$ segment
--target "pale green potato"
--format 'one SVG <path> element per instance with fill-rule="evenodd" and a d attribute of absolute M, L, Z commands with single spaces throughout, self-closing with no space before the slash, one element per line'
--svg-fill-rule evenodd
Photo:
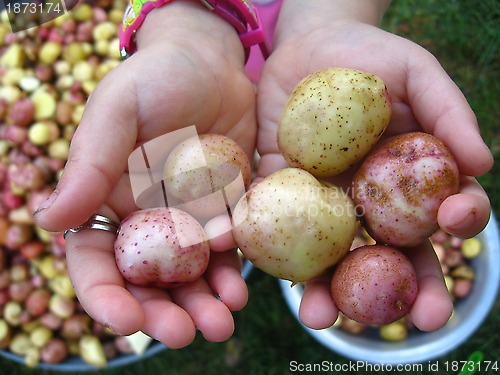
<path fill-rule="evenodd" d="M 365 156 L 386 129 L 391 116 L 391 102 L 389 93 L 383 81 L 375 75 L 357 70 L 341 68 L 328 68 L 317 71 L 303 79 L 295 88 L 285 106 L 280 119 L 278 131 L 278 142 L 279 148 L 290 166 L 305 169 L 317 177 L 334 176 L 348 169 Z"/>
<path fill-rule="evenodd" d="M 241 251 L 256 267 L 273 276 L 293 281 L 295 283 L 306 281 L 318 276 L 328 268 L 336 264 L 349 250 L 355 236 L 356 226 L 356 218 L 354 206 L 349 196 L 340 188 L 330 184 L 324 185 L 308 172 L 297 168 L 286 168 L 267 177 L 251 189 L 240 199 L 233 212 L 233 235 Z"/>

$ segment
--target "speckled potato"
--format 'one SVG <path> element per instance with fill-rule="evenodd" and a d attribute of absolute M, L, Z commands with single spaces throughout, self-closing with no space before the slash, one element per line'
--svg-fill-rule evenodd
<path fill-rule="evenodd" d="M 154 286 L 164 288 L 182 285 L 196 280 L 203 275 L 208 265 L 210 249 L 202 227 L 192 216 L 180 210 L 173 208 L 152 208 L 133 212 L 121 222 L 118 234 L 114 244 L 115 257 L 118 269 L 126 281 L 142 286 Z"/>
<path fill-rule="evenodd" d="M 391 102 L 389 93 L 383 81 L 375 75 L 357 70 L 340 68 L 328 68 L 315 72 L 302 80 L 295 88 L 285 106 L 279 122 L 278 133 L 278 142 L 279 148 L 290 166 L 304 169 L 318 177 L 334 176 L 348 169 L 361 159 L 378 140 L 386 128 L 391 116 Z"/>
<path fill-rule="evenodd" d="M 421 243 L 438 229 L 437 214 L 440 204 L 449 196 L 459 192 L 459 171 L 453 156 L 440 140 L 430 134 L 419 132 L 405 134 L 394 138 L 377 149 L 367 157 L 353 178 L 353 199 L 356 204 L 367 232 L 379 242 L 399 246 L 415 246 Z"/>
<path fill-rule="evenodd" d="M 418 291 L 416 273 L 413 266 L 406 256 L 398 250 L 387 246 L 377 245 L 367 245 L 354 249 L 339 262 L 335 270 L 331 285 L 331 293 L 336 305 L 340 311 L 348 317 L 358 322 L 373 325 L 381 325 L 393 322 L 401 318 L 409 312 L 416 298 Z"/>
<path fill-rule="evenodd" d="M 197 218 L 209 218 L 226 211 L 226 205 L 234 205 L 243 194 L 250 181 L 251 167 L 248 157 L 238 144 L 230 138 L 220 134 L 206 134 L 190 138 L 181 143 L 172 150 L 166 161 L 164 169 L 164 180 L 169 206 L 181 204 L 183 209 Z"/>
<path fill-rule="evenodd" d="M 347 253 L 354 238 L 356 229 L 356 219 L 354 207 L 350 198 L 338 187 L 331 185 L 324 185 L 308 172 L 297 168 L 287 168 L 272 174 L 251 189 L 240 200 L 233 211 L 233 235 L 241 251 L 256 267 L 273 276 L 290 280 L 296 283 L 308 280 L 319 275 L 328 268 L 337 263 L 339 259 Z"/>

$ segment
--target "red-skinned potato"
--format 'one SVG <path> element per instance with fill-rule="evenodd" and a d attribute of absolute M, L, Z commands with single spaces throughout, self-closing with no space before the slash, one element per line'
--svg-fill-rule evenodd
<path fill-rule="evenodd" d="M 354 249 L 339 262 L 335 270 L 331 285 L 331 291 L 332 297 L 339 310 L 348 317 L 358 322 L 373 325 L 382 325 L 396 321 L 409 312 L 418 293 L 416 273 L 413 266 L 407 257 L 398 250 L 387 246 L 377 245 L 366 245 Z"/>
<path fill-rule="evenodd" d="M 440 140 L 429 134 L 421 132 L 414 132 L 401 135 L 390 140 L 369 154 L 353 178 L 353 199 L 356 204 L 364 226 L 368 233 L 378 242 L 404 247 L 417 246 L 430 236 L 438 229 L 437 214 L 440 205 L 449 196 L 459 192 L 459 171 L 452 154 Z"/>
<path fill-rule="evenodd" d="M 143 286 L 172 287 L 195 281 L 202 276 L 208 265 L 210 249 L 203 228 L 192 216 L 178 209 L 161 207 L 136 211 L 132 213 L 121 222 L 114 246 L 116 263 L 124 279 L 134 284 Z"/>

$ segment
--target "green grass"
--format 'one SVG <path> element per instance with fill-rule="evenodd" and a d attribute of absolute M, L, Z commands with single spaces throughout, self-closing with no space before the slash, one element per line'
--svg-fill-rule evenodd
<path fill-rule="evenodd" d="M 499 104 L 500 84 L 499 46 L 500 32 L 500 2 L 496 0 L 465 0 L 461 1 L 423 0 L 395 0 L 385 18 L 382 27 L 413 40 L 430 50 L 439 60 L 464 93 L 477 116 L 484 139 L 493 152 L 496 163 L 491 173 L 478 179 L 489 195 L 494 211 L 500 214 L 500 163 L 500 108 Z M 206 343 L 200 335 L 189 348 L 176 351 L 167 350 L 154 357 L 118 370 L 104 370 L 96 373 L 100 375 L 167 374 L 197 375 L 254 374 L 259 375 L 290 374 L 289 363 L 294 360 L 303 363 L 318 363 L 325 361 L 348 364 L 348 360 L 326 349 L 307 334 L 300 326 L 288 309 L 282 297 L 277 281 L 255 269 L 249 280 L 250 300 L 245 310 L 235 313 L 236 332 L 230 340 L 224 343 Z M 438 359 L 441 365 L 441 374 L 456 374 L 457 371 L 443 371 L 445 361 L 466 360 L 473 351 L 481 350 L 486 360 L 500 360 L 500 303 L 498 299 L 496 305 L 484 323 L 469 340 L 457 349 Z M 49 374 L 49 372 L 28 369 L 23 366 L 0 359 L 0 374 Z M 426 370 L 414 374 L 432 374 Z"/>

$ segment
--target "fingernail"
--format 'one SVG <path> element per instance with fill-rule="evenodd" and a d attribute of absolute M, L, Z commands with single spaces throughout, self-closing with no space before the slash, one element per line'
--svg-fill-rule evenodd
<path fill-rule="evenodd" d="M 112 334 L 115 335 L 119 335 L 119 333 L 115 331 L 115 329 L 110 326 L 112 325 L 107 324 L 103 324 L 104 329 L 108 331 Z"/>
<path fill-rule="evenodd" d="M 453 221 L 449 226 L 449 228 L 453 231 L 458 231 L 471 227 L 474 223 L 475 219 L 475 215 L 473 210 L 472 210 L 467 213 L 467 215 L 460 220 Z"/>
<path fill-rule="evenodd" d="M 53 190 L 55 191 L 49 195 L 39 206 L 35 211 L 33 215 L 34 216 L 35 216 L 41 211 L 46 209 L 50 207 L 56 199 L 58 195 L 58 191 L 57 190 Z"/>

